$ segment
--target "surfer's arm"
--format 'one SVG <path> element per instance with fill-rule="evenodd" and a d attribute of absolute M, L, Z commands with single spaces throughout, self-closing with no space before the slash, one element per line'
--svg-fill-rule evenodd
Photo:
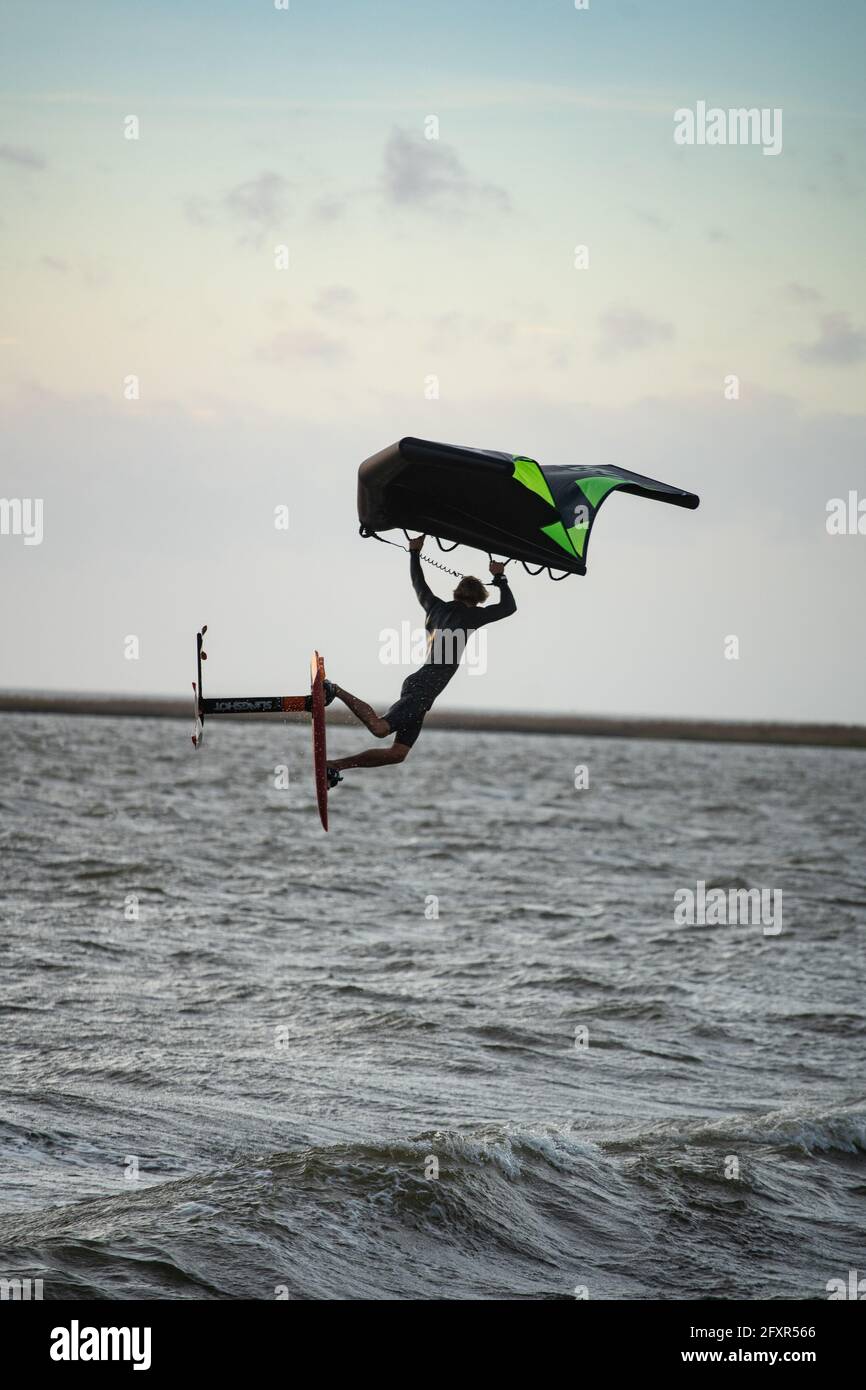
<path fill-rule="evenodd" d="M 499 600 L 497 604 L 491 607 L 478 610 L 476 626 L 482 626 L 503 619 L 514 614 L 517 608 L 516 601 L 504 574 L 500 573 L 493 576 L 492 583 L 499 591 Z"/>
<path fill-rule="evenodd" d="M 417 550 L 413 550 L 410 555 L 410 573 L 414 589 L 417 597 L 426 614 L 429 614 L 432 606 L 439 601 L 427 584 L 421 568 L 420 556 Z"/>

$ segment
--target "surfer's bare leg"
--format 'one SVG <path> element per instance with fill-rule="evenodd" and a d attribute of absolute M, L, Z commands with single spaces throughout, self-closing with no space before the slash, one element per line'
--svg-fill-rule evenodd
<path fill-rule="evenodd" d="M 406 744 L 396 743 L 389 748 L 379 748 L 367 750 L 357 755 L 338 759 L 329 759 L 328 766 L 341 771 L 353 768 L 367 768 L 401 763 L 408 756 L 410 749 Z"/>
<path fill-rule="evenodd" d="M 335 694 L 368 729 L 375 736 L 381 738 L 386 737 L 393 731 L 387 721 L 379 716 L 370 706 L 335 683 L 332 683 Z M 351 762 L 350 766 L 369 766 L 374 764 Z M 388 758 L 382 761 L 398 761 L 398 759 Z M 341 766 L 336 763 L 332 766 Z"/>

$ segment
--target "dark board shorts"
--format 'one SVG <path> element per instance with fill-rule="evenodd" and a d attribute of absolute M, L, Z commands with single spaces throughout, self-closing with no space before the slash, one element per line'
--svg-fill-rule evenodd
<path fill-rule="evenodd" d="M 416 694 L 404 695 L 383 715 L 396 737 L 396 742 L 411 747 L 417 739 L 421 731 L 423 723 L 430 706 Z"/>

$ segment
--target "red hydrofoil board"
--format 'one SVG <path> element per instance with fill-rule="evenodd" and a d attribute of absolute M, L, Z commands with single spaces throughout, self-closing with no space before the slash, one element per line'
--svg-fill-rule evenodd
<path fill-rule="evenodd" d="M 328 830 L 328 794 L 324 686 L 325 672 L 324 659 L 315 651 L 311 660 L 311 705 L 314 769 L 318 808 L 323 829 Z"/>

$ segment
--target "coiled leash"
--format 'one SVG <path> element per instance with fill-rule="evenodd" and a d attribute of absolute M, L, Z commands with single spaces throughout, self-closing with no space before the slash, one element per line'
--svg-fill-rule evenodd
<path fill-rule="evenodd" d="M 454 577 L 463 578 L 467 576 L 418 551 L 419 558 L 429 565 Z M 405 551 L 411 554 L 409 545 L 404 545 L 381 536 L 375 532 L 368 531 L 361 525 L 358 533 L 365 538 L 371 537 Z M 450 546 L 445 546 L 438 537 L 434 537 L 443 553 L 449 553 L 458 546 L 457 542 Z M 408 543 L 410 539 L 407 531 L 403 528 L 403 533 Z"/>

